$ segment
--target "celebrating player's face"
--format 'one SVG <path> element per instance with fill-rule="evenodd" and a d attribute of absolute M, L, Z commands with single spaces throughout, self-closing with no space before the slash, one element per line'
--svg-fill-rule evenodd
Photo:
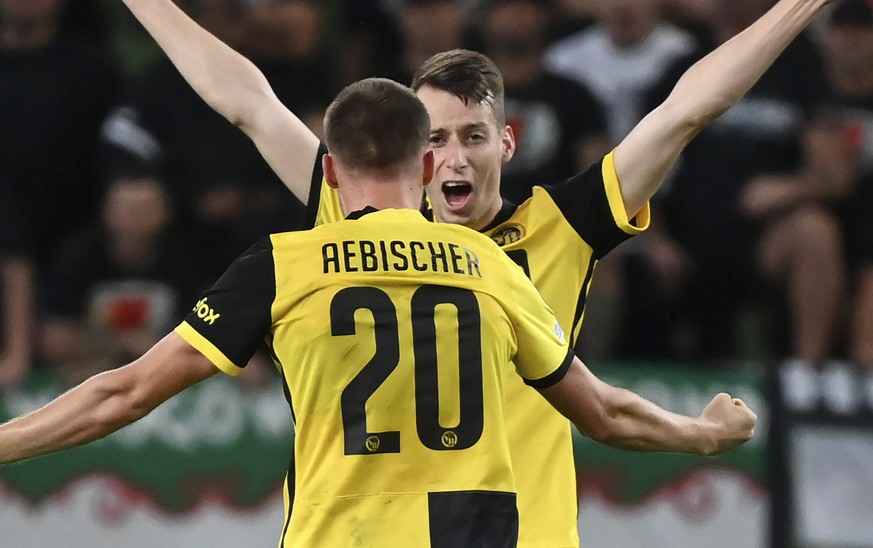
<path fill-rule="evenodd" d="M 416 93 L 427 108 L 431 121 L 430 146 L 435 158 L 435 172 L 433 182 L 426 188 L 437 220 L 464 225 L 477 230 L 486 227 L 497 214 L 502 206 L 499 184 L 501 165 L 511 158 L 515 145 L 510 129 L 497 126 L 490 104 L 465 103 L 458 97 L 448 92 L 425 86 Z"/>

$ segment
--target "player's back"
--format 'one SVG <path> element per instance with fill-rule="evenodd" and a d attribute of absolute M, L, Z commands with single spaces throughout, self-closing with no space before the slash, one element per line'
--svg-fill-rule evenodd
<path fill-rule="evenodd" d="M 293 511 L 284 538 L 284 546 L 515 546 L 517 513 L 504 419 L 503 382 L 519 347 L 518 331 L 535 331 L 525 325 L 532 313 L 524 275 L 489 238 L 462 227 L 429 223 L 413 210 L 384 210 L 306 232 L 272 236 L 277 293 L 273 306 L 273 350 L 282 367 L 297 422 Z M 548 341 L 540 363 L 519 370 L 528 378 L 546 377 L 560 365 L 560 341 Z"/>
<path fill-rule="evenodd" d="M 575 341 L 580 331 L 586 299 L 597 259 L 634 234 L 642 232 L 648 224 L 649 210 L 646 205 L 633 221 L 626 216 L 614 163 L 613 153 L 584 172 L 548 189 L 535 187 L 532 197 L 518 207 L 507 203 L 484 233 L 493 239 L 510 258 L 524 268 L 544 299 L 550 304 L 561 325 L 568 330 L 570 340 Z M 506 396 L 512 405 L 507 415 L 507 428 L 517 490 L 520 515 L 520 546 L 578 547 L 576 478 L 570 422 L 551 407 L 546 400 L 522 383 L 514 373 L 506 378 Z M 330 224 L 343 218 L 337 192 L 322 181 L 319 186 L 313 186 L 312 195 L 318 198 L 310 204 L 309 209 L 314 225 Z M 317 163 L 313 181 L 321 181 L 321 166 Z"/>

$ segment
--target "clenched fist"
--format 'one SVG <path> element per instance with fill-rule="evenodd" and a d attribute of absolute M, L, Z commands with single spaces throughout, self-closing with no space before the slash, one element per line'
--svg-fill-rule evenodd
<path fill-rule="evenodd" d="M 753 437 L 757 418 L 756 414 L 739 398 L 732 398 L 728 393 L 720 393 L 713 398 L 700 415 L 699 419 L 712 444 L 707 450 L 707 454 L 719 454 L 738 447 Z"/>

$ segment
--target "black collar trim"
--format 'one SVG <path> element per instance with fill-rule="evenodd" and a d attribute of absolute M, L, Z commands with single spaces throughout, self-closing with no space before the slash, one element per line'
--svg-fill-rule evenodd
<path fill-rule="evenodd" d="M 371 213 L 378 212 L 379 210 L 371 206 L 366 206 L 365 208 L 349 213 L 346 217 L 347 220 L 355 220 L 359 219 L 364 216 Z"/>

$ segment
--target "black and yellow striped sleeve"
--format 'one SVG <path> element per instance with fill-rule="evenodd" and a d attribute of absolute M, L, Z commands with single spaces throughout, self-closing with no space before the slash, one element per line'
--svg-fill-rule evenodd
<path fill-rule="evenodd" d="M 585 171 L 546 189 L 549 194 L 563 215 L 580 236 L 593 249 L 595 258 L 600 259 L 619 244 L 631 237 L 642 232 L 648 228 L 650 212 L 648 203 L 633 219 L 629 218 L 625 208 L 618 177 L 615 168 L 613 151 Z"/>
<path fill-rule="evenodd" d="M 220 369 L 227 374 L 236 375 L 242 370 L 269 333 L 272 323 L 271 307 L 276 295 L 275 269 L 271 239 L 265 238 L 240 256 L 225 272 L 212 288 L 206 291 L 175 331 Z"/>
<path fill-rule="evenodd" d="M 326 147 L 322 142 L 319 146 L 311 176 L 309 194 L 306 206 L 305 220 L 302 229 L 307 230 L 315 227 L 317 223 L 318 213 L 321 206 L 321 197 L 324 175 L 322 160 L 323 155 L 328 152 Z"/>

